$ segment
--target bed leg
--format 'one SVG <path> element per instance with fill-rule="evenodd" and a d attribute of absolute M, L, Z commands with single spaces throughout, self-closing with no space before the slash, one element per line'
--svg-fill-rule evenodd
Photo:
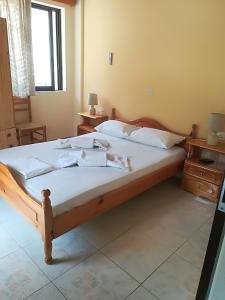
<path fill-rule="evenodd" d="M 51 264 L 53 259 L 52 258 L 52 249 L 53 229 L 53 215 L 51 203 L 49 196 L 50 196 L 50 191 L 48 190 L 43 190 L 42 193 L 43 197 L 42 206 L 42 225 L 41 223 L 42 231 L 42 237 L 44 244 L 45 261 L 47 264 Z"/>
<path fill-rule="evenodd" d="M 45 259 L 45 263 L 47 264 L 51 264 L 53 260 L 52 257 L 52 241 L 44 241 L 44 245 Z"/>

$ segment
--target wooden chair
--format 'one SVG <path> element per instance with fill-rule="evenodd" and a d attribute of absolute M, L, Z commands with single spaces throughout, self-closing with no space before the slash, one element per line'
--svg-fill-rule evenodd
<path fill-rule="evenodd" d="M 22 98 L 17 97 L 13 97 L 13 105 L 15 120 L 15 124 L 17 135 L 17 137 L 19 145 L 27 144 L 27 142 L 23 144 L 23 138 L 29 136 L 30 138 L 30 143 L 35 143 L 42 142 L 46 141 L 46 126 L 32 122 L 32 118 L 31 107 L 30 97 Z M 18 113 L 22 113 L 24 112 L 27 114 L 26 119 L 27 117 L 27 122 L 21 122 L 16 121 L 18 116 Z M 25 116 L 22 117 L 25 118 Z"/>

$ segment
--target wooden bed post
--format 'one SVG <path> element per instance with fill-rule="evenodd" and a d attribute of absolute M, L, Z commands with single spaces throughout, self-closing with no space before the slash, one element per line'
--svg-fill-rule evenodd
<path fill-rule="evenodd" d="M 41 223 L 42 231 L 42 239 L 44 243 L 45 261 L 47 264 L 51 264 L 53 259 L 52 258 L 52 250 L 53 230 L 53 215 L 51 203 L 50 198 L 49 199 L 51 192 L 47 189 L 42 191 L 43 198 L 42 205 L 42 225 Z"/>
<path fill-rule="evenodd" d="M 112 108 L 112 110 L 110 118 L 112 120 L 116 120 L 116 109 L 114 108 Z"/>
<path fill-rule="evenodd" d="M 194 124 L 192 126 L 191 138 L 197 138 L 198 134 L 198 125 Z"/>

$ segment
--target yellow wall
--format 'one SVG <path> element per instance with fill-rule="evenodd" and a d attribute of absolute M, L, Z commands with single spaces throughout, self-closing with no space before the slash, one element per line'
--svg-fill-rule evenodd
<path fill-rule="evenodd" d="M 88 92 L 96 92 L 103 105 L 109 112 L 111 107 L 116 107 L 121 117 L 134 118 L 145 116 L 150 116 L 159 120 L 171 128 L 185 132 L 189 131 L 192 123 L 200 124 L 200 136 L 206 136 L 208 115 L 211 112 L 225 112 L 225 0 L 219 0 L 91 0 L 84 0 L 84 98 L 83 109 L 87 109 L 86 102 Z M 114 64 L 111 66 L 107 64 L 107 56 L 109 51 L 114 52 Z M 148 95 L 150 87 L 153 91 L 153 96 Z"/>

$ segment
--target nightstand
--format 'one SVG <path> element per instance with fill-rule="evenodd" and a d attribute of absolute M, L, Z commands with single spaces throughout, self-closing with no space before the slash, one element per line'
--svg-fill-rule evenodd
<path fill-rule="evenodd" d="M 105 116 L 99 115 L 91 115 L 87 112 L 78 113 L 78 114 L 82 119 L 82 123 L 78 125 L 77 130 L 77 134 L 80 135 L 93 132 L 95 131 L 94 127 L 107 120 L 108 120 L 108 116 L 104 115 Z"/>
<path fill-rule="evenodd" d="M 221 155 L 225 155 L 225 143 L 220 143 L 216 146 L 212 146 L 207 144 L 206 140 L 198 139 L 192 139 L 187 142 L 188 146 L 188 153 L 186 161 L 185 159 L 184 172 L 182 184 L 183 189 L 184 189 L 195 194 L 206 198 L 216 203 L 219 197 L 222 185 L 224 179 L 225 163 L 224 161 L 220 161 L 216 159 L 210 163 L 205 163 L 201 161 L 202 155 L 204 151 L 210 152 L 214 152 L 215 156 Z"/>

